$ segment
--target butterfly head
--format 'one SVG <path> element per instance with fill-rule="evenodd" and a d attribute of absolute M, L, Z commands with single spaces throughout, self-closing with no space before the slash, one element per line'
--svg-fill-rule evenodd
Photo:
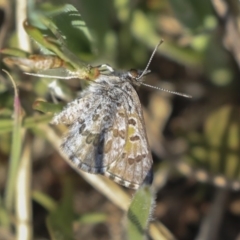
<path fill-rule="evenodd" d="M 146 75 L 151 72 L 150 70 L 144 71 L 134 69 L 130 69 L 127 73 L 127 77 L 132 81 L 142 82 L 142 78 Z"/>
<path fill-rule="evenodd" d="M 137 80 L 138 81 L 139 80 L 144 76 L 151 72 L 150 70 L 142 71 L 143 70 L 130 69 L 128 72 L 128 77 L 131 79 Z"/>

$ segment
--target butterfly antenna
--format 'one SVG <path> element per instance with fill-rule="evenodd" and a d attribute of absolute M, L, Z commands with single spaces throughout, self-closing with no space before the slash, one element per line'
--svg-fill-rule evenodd
<path fill-rule="evenodd" d="M 193 96 L 189 95 L 182 93 L 169 90 L 162 88 L 161 88 L 154 86 L 141 82 L 140 84 L 148 87 L 163 91 L 169 93 L 180 96 L 188 98 L 193 98 L 191 97 Z"/>
<path fill-rule="evenodd" d="M 193 98 L 191 97 L 193 96 L 189 95 L 182 93 L 173 91 L 162 88 L 161 88 L 154 86 L 141 82 L 140 83 L 140 84 L 148 87 L 163 91 L 169 93 L 180 96 L 188 98 Z M 143 77 L 146 73 L 151 72 L 148 69 L 149 66 L 158 48 L 164 41 L 162 38 L 156 46 L 150 58 L 146 67 L 142 73 L 137 79 L 139 79 Z"/>
<path fill-rule="evenodd" d="M 149 69 L 148 68 L 156 52 L 158 48 L 164 41 L 162 38 L 156 46 L 148 62 L 146 67 L 142 73 L 137 79 L 139 79 L 143 77 L 146 73 L 151 72 L 147 70 Z"/>

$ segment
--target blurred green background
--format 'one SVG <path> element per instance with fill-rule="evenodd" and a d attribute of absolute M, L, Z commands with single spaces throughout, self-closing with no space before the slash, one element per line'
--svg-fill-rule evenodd
<path fill-rule="evenodd" d="M 189 0 L 149 0 L 143 1 L 117 0 L 42 1 L 4 1 L 0 2 L 0 49 L 17 48 L 37 54 L 43 54 L 47 51 L 23 34 L 22 21 L 27 18 L 31 23 L 45 31 L 39 20 L 41 14 L 57 11 L 64 4 L 72 4 L 80 13 L 91 35 L 91 41 L 80 31 L 69 31 L 67 19 L 60 14 L 56 16 L 62 34 L 67 35 L 66 46 L 82 61 L 93 66 L 106 63 L 119 70 L 144 69 L 154 48 L 161 38 L 165 41 L 158 49 L 149 67 L 152 73 L 144 79 L 147 84 L 192 95 L 191 100 L 145 87 L 138 88 L 139 97 L 142 103 L 148 137 L 153 155 L 155 179 L 153 184 L 156 194 L 156 205 L 152 212 L 153 219 L 164 224 L 177 239 L 189 240 L 196 239 L 238 239 L 240 235 L 239 227 L 240 221 L 240 114 L 239 102 L 240 76 L 239 70 L 240 62 L 240 2 L 236 0 L 193 1 Z M 49 87 L 50 80 L 27 76 L 16 66 L 12 68 L 1 62 L 1 67 L 9 71 L 17 85 L 19 97 L 14 91 L 8 76 L 3 71 L 0 76 L 0 216 L 0 239 L 18 239 L 19 230 L 17 214 L 17 203 L 25 205 L 19 200 L 23 194 L 27 200 L 28 216 L 32 216 L 30 226 L 30 239 L 122 239 L 124 212 L 93 184 L 87 182 L 64 162 L 53 143 L 49 130 L 54 130 L 55 138 L 60 138 L 60 130 L 47 125 L 53 115 L 36 111 L 40 99 L 52 103 Z M 68 81 L 60 81 L 67 96 L 62 105 L 74 98 L 84 87 L 82 82 L 76 79 Z M 21 183 L 17 178 L 22 168 L 26 178 L 23 187 L 17 185 Z M 148 239 L 161 239 L 154 236 L 150 228 Z M 132 195 L 132 191 L 124 189 L 124 193 Z M 174 239 L 166 236 L 162 239 Z M 1 53 L 1 59 L 6 56 Z"/>

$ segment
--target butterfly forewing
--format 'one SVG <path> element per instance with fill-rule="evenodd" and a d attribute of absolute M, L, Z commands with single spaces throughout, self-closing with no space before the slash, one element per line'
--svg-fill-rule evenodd
<path fill-rule="evenodd" d="M 87 172 L 104 174 L 108 165 L 109 165 L 116 159 L 123 147 L 125 141 L 118 135 L 117 137 L 115 130 L 118 129 L 125 128 L 124 123 L 120 123 L 116 116 L 116 105 L 110 103 L 108 98 L 104 96 L 88 95 L 84 97 L 68 105 L 68 106 L 65 110 L 55 117 L 53 123 L 62 123 L 70 125 L 69 127 L 69 131 L 62 144 L 62 150 L 78 167 Z M 75 115 L 71 113 L 75 111 Z"/>

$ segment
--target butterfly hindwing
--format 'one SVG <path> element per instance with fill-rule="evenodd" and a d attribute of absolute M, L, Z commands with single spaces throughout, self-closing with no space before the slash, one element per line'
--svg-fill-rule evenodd
<path fill-rule="evenodd" d="M 132 86 L 128 86 L 128 91 L 131 91 L 131 98 L 128 98 L 128 106 L 132 106 L 131 108 L 125 107 L 125 112 L 118 112 L 119 117 L 125 118 L 126 128 L 122 129 L 121 136 L 126 139 L 123 150 L 116 160 L 109 166 L 107 170 L 106 175 L 122 185 L 132 188 L 138 188 L 150 173 L 152 164 L 152 159 L 151 154 L 146 136 L 144 121 L 141 109 L 135 109 L 135 102 L 131 101 L 139 101 L 136 91 L 134 90 Z"/>

